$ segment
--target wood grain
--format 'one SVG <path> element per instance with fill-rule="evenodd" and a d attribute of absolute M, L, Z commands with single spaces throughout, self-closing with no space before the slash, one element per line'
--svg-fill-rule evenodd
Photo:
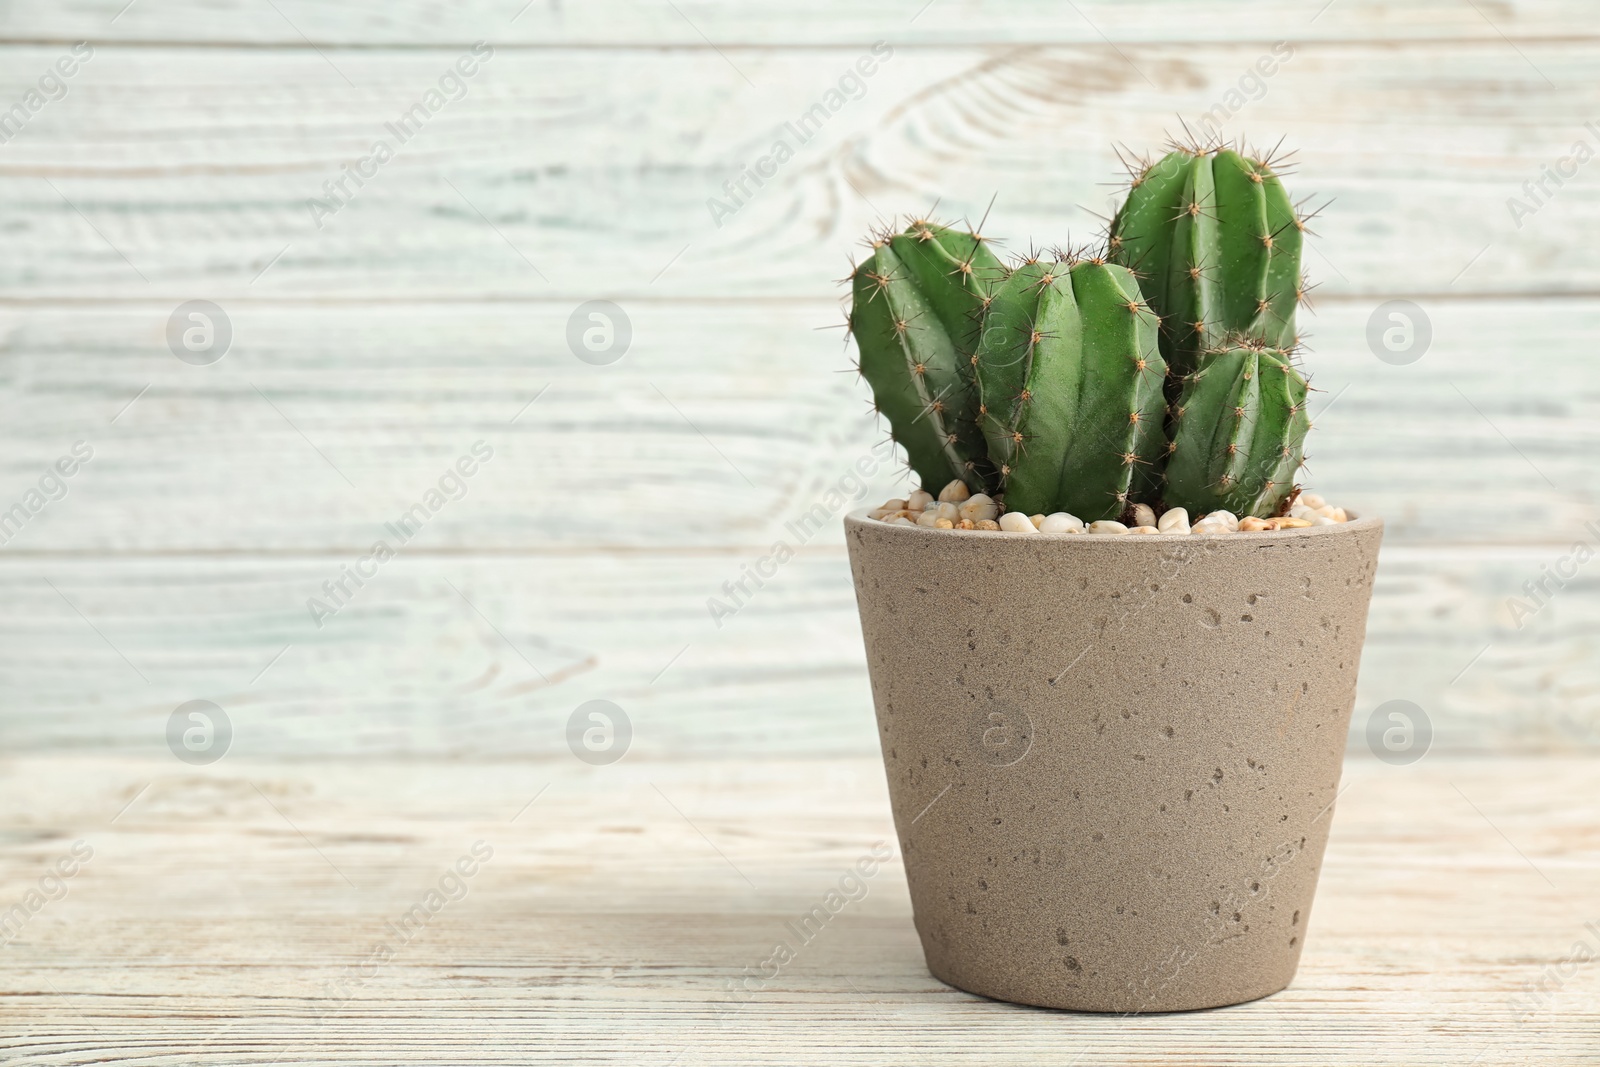
<path fill-rule="evenodd" d="M 1129 1018 L 1053 1013 L 982 1000 L 941 985 L 924 970 L 898 859 L 742 1008 L 729 990 L 874 841 L 894 841 L 877 761 L 625 761 L 598 769 L 573 761 L 336 765 L 242 760 L 189 769 L 173 761 L 57 755 L 7 759 L 0 787 L 6 845 L 0 851 L 0 901 L 18 900 L 79 839 L 94 856 L 6 947 L 0 989 L 7 1060 L 23 1063 L 721 1063 L 1500 1064 L 1593 1062 L 1600 966 L 1573 951 L 1595 949 L 1600 857 L 1593 760 L 1428 761 L 1408 769 L 1356 761 L 1347 769 L 1299 976 L 1285 993 L 1221 1012 Z M 492 850 L 456 898 L 403 943 L 388 928 L 479 840 Z M 370 966 L 376 944 L 388 943 L 393 958 Z"/>
<path fill-rule="evenodd" d="M 1600 145 L 1600 42 L 1578 0 L 1284 0 L 1222 5 L 1173 0 L 964 0 L 756 5 L 721 2 L 76 0 L 0 7 L 0 113 L 82 38 L 96 53 L 0 152 L 0 515 L 81 439 L 95 454 L 0 550 L 0 916 L 80 839 L 95 850 L 64 895 L 0 938 L 0 1058 L 8 1063 L 1247 1064 L 1594 1063 L 1600 963 L 1568 963 L 1600 946 L 1600 815 L 1592 785 L 1600 743 L 1600 598 L 1586 569 L 1520 626 L 1507 601 L 1558 563 L 1594 518 L 1597 385 L 1591 341 L 1600 325 L 1600 186 L 1585 168 L 1519 227 L 1506 202 L 1582 139 Z M 838 519 L 801 538 L 789 524 L 836 488 L 878 440 L 837 330 L 836 279 L 862 231 L 888 213 L 982 216 L 1012 247 L 1089 235 L 1114 196 L 1114 141 L 1147 147 L 1211 112 L 1227 136 L 1290 137 L 1302 151 L 1294 187 L 1332 201 L 1307 264 L 1319 290 L 1313 485 L 1389 522 L 1339 807 L 1301 976 L 1285 994 L 1222 1012 L 1132 1019 L 1063 1015 L 983 1001 L 938 984 L 924 970 L 897 862 L 775 982 L 738 1011 L 730 987 L 873 841 L 893 839 Z M 466 88 L 320 228 L 308 206 L 478 39 L 497 49 Z M 895 54 L 720 227 L 707 206 L 878 39 Z M 481 439 L 495 455 L 322 627 L 307 608 Z M 495 850 L 459 899 L 384 965 L 361 972 L 388 928 L 480 839 Z M 1390 768 L 1367 756 L 1366 716 L 1396 697 L 1418 702 L 1436 734 L 1421 763 Z M 216 300 L 234 326 L 233 349 L 214 367 L 180 364 L 163 336 L 176 304 Z M 166 751 L 168 716 L 193 698 L 223 706 L 236 733 L 222 762 L 191 768 Z M 624 708 L 635 736 L 620 764 L 589 768 L 567 752 L 568 716 L 596 697 Z M 1413 298 L 1433 323 L 1434 348 L 1412 367 L 1381 364 L 1365 338 L 1378 304 Z M 592 298 L 622 304 L 635 335 L 621 363 L 589 367 L 568 349 L 568 316 Z M 781 537 L 799 554 L 719 628 L 705 603 Z M 1243 78 L 1275 41 L 1295 48 L 1258 95 Z M 904 482 L 879 469 L 863 493 L 886 497 Z"/>
<path fill-rule="evenodd" d="M 1401 6 L 1370 0 L 1270 0 L 1249 4 L 1198 4 L 1184 0 L 1083 0 L 1068 6 L 1037 0 L 904 0 L 872 6 L 825 0 L 801 12 L 783 5 L 751 5 L 718 0 L 695 0 L 674 5 L 614 1 L 568 5 L 554 0 L 470 0 L 443 5 L 411 0 L 320 5 L 302 0 L 278 0 L 265 6 L 244 0 L 186 0 L 128 5 L 126 0 L 79 0 L 75 3 L 0 10 L 0 40 L 92 40 L 266 46 L 426 47 L 484 39 L 548 48 L 598 45 L 799 47 L 850 43 L 882 37 L 922 44 L 1016 43 L 1187 42 L 1294 39 L 1371 40 L 1452 37 L 1489 40 L 1572 36 L 1590 10 L 1575 0 L 1495 0 L 1468 6 L 1443 0 L 1420 0 Z"/>
<path fill-rule="evenodd" d="M 456 554 L 403 550 L 319 628 L 307 605 L 356 555 L 18 559 L 0 562 L 0 681 L 14 698 L 0 725 L 0 750 L 161 751 L 167 717 L 185 700 L 211 699 L 233 717 L 237 752 L 247 757 L 535 758 L 563 752 L 567 718 L 586 699 L 612 699 L 632 718 L 638 752 L 648 757 L 872 754 L 877 744 L 852 588 L 841 548 L 805 549 L 719 625 L 706 606 L 711 596 L 736 606 L 723 587 L 758 556 L 738 550 L 628 553 Z M 1388 699 L 1409 699 L 1424 708 L 1439 752 L 1591 752 L 1600 747 L 1600 666 L 1595 575 L 1585 573 L 1518 630 L 1506 607 L 1508 593 L 1549 561 L 1536 550 L 1438 550 L 1386 548 L 1375 591 L 1351 737 L 1353 751 L 1364 752 L 1367 718 Z"/>
<path fill-rule="evenodd" d="M 385 129 L 435 85 L 459 51 L 351 51 L 331 67 L 315 50 L 102 47 L 57 102 L 46 105 L 0 153 L 0 217 L 12 253 L 0 265 L 0 284 L 12 300 L 293 298 L 302 301 L 448 299 L 694 299 L 826 297 L 861 235 L 879 216 L 928 210 L 978 219 L 994 199 L 988 230 L 1016 247 L 1089 238 L 1112 203 L 1121 175 L 1113 143 L 1146 150 L 1225 100 L 1264 52 L 1259 43 L 1135 48 L 1137 69 L 1101 48 L 977 47 L 897 53 L 803 145 L 734 214 L 715 219 L 708 203 L 761 156 L 865 53 L 862 47 L 771 50 L 749 57 L 747 80 L 711 51 L 506 51 L 496 56 L 406 144 Z M 1307 266 L 1328 295 L 1593 293 L 1600 290 L 1600 252 L 1571 236 L 1600 224 L 1600 186 L 1582 170 L 1518 228 L 1506 201 L 1570 151 L 1600 110 L 1594 46 L 1580 41 L 1529 42 L 1514 48 L 1500 41 L 1303 46 L 1220 129 L 1301 148 L 1296 195 L 1333 201 Z M 396 151 L 335 215 L 314 217 L 308 204 L 382 138 Z M 18 96 L 61 54 L 57 47 L 7 46 L 0 100 Z"/>
<path fill-rule="evenodd" d="M 698 305 L 624 300 L 635 340 L 621 362 L 600 368 L 580 362 L 566 344 L 571 305 L 486 303 L 330 308 L 225 301 L 235 339 L 223 361 L 201 368 L 174 359 L 163 338 L 170 305 L 0 309 L 5 418 L 0 420 L 0 512 L 25 495 L 46 467 L 81 439 L 96 450 L 61 500 L 46 506 L 0 552 L 363 551 L 480 439 L 496 451 L 466 492 L 431 519 L 418 545 L 432 551 L 712 547 L 763 550 L 838 485 L 874 504 L 905 489 L 897 464 L 879 464 L 872 449 L 883 440 L 843 345 L 837 306 L 827 302 Z M 1433 348 L 1412 366 L 1390 366 L 1375 358 L 1365 336 L 1376 302 L 1330 302 L 1308 321 L 1316 350 L 1306 358 L 1316 384 L 1309 484 L 1354 508 L 1387 517 L 1389 544 L 1542 544 L 1554 559 L 1595 519 L 1600 417 L 1590 340 L 1600 328 L 1600 301 L 1565 301 L 1558 315 L 1516 301 L 1423 301 L 1434 332 Z M 841 545 L 838 521 L 827 522 L 815 543 Z M 854 487 L 858 461 L 875 471 L 865 491 Z M 1537 352 L 1540 374 L 1527 373 L 1528 353 Z"/>
<path fill-rule="evenodd" d="M 877 439 L 831 323 L 841 257 L 875 213 L 927 207 L 977 215 L 998 188 L 994 232 L 1058 234 L 1091 222 L 1114 135 L 1135 141 L 1214 104 L 1262 52 L 1259 42 L 1138 47 L 1125 63 L 1098 47 L 905 49 L 723 230 L 701 213 L 725 176 L 824 91 L 860 46 L 757 49 L 751 81 L 704 49 L 506 50 L 321 232 L 305 216 L 305 200 L 438 78 L 453 49 L 351 49 L 329 62 L 302 45 L 251 49 L 105 46 L 0 155 L 6 232 L 1 502 L 23 500 L 43 469 L 81 438 L 97 457 L 5 547 L 24 593 L 7 606 L 15 676 L 44 712 L 10 724 L 23 745 L 151 746 L 170 707 L 201 692 L 237 690 L 309 629 L 304 600 L 359 556 L 479 438 L 497 450 L 464 498 L 442 509 L 396 568 L 461 559 L 543 641 L 585 618 L 583 655 L 550 652 L 558 676 L 619 635 L 650 651 L 620 675 L 632 695 L 681 650 L 679 621 L 703 627 L 704 603 L 841 480 Z M 1391 549 L 1416 548 L 1386 569 L 1363 700 L 1413 694 L 1437 714 L 1442 747 L 1553 751 L 1593 743 L 1587 576 L 1520 632 L 1507 621 L 1506 600 L 1562 555 L 1594 516 L 1593 250 L 1579 240 L 1597 199 L 1577 180 L 1520 231 L 1498 220 L 1505 196 L 1581 133 L 1595 106 L 1594 49 L 1585 41 L 1450 40 L 1305 44 L 1229 127 L 1292 129 L 1308 147 L 1300 180 L 1338 195 L 1312 268 L 1329 283 L 1312 328 L 1320 396 L 1312 482 L 1328 495 L 1389 518 Z M 492 694 L 468 711 L 448 702 L 478 683 L 429 667 L 471 641 L 498 641 L 440 584 L 419 580 L 393 615 L 360 606 L 305 639 L 336 643 L 296 691 L 260 697 L 291 730 L 255 735 L 270 753 L 328 744 L 337 752 L 537 750 L 515 730 L 517 699 L 544 686 L 506 646 L 473 653 Z M 792 573 L 809 577 L 740 614 L 751 644 L 661 702 L 661 743 L 670 751 L 863 750 L 859 649 L 832 523 Z M 154 663 L 180 680 L 161 696 L 128 698 L 130 670 L 106 647 L 99 668 L 35 639 L 39 614 L 70 609 L 35 574 L 96 598 L 130 580 L 151 603 L 119 607 Z M 235 348 L 215 367 L 187 367 L 166 352 L 163 330 L 175 304 L 199 296 L 221 301 L 236 324 Z M 1435 322 L 1435 349 L 1414 367 L 1382 365 L 1367 348 L 1368 317 L 1394 294 L 1413 294 Z M 636 322 L 635 347 L 613 367 L 584 366 L 566 347 L 567 316 L 595 296 L 618 300 Z M 60 48 L 7 46 L 9 90 L 20 91 Z M 197 617 L 172 593 L 199 572 L 229 594 Z M 320 720 L 351 692 L 366 712 L 349 738 Z M 554 722 L 577 701 L 576 682 L 533 697 Z M 211 624 L 235 607 L 243 619 L 224 637 Z M 867 493 L 887 496 L 902 483 L 880 474 Z M 193 22 L 226 40 L 221 17 Z M 539 597 L 567 604 L 554 624 Z"/>

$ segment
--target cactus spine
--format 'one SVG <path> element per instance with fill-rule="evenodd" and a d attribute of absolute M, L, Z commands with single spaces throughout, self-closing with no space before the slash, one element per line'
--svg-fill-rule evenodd
<path fill-rule="evenodd" d="M 1255 343 L 1237 342 L 1200 356 L 1200 367 L 1182 383 L 1179 398 L 1172 411 L 1172 436 L 1166 468 L 1166 495 L 1169 503 L 1180 503 L 1195 511 L 1227 510 L 1239 515 L 1271 516 L 1282 508 L 1294 486 L 1295 475 L 1303 461 L 1304 440 L 1311 426 L 1306 409 L 1307 383 L 1291 363 L 1292 353 Z"/>
<path fill-rule="evenodd" d="M 982 429 L 1009 509 L 1026 513 L 1067 510 L 1089 521 L 1120 516 L 1130 503 L 1159 502 L 1159 464 L 1165 450 L 1163 384 L 1167 369 L 1159 351 L 1158 320 L 1145 303 L 1136 280 L 1125 268 L 1096 259 L 1028 261 L 1005 274 L 991 293 L 976 359 Z"/>
<path fill-rule="evenodd" d="M 852 306 L 849 322 L 860 352 L 859 369 L 873 389 L 875 409 L 890 420 L 892 438 L 903 447 L 922 484 L 937 489 L 958 478 L 976 492 L 989 488 L 993 471 L 977 421 L 979 401 L 972 364 L 988 285 L 1002 267 L 977 233 L 960 233 L 924 220 L 914 220 L 903 233 L 876 235 L 872 254 L 852 273 Z"/>
<path fill-rule="evenodd" d="M 1162 350 L 1174 372 L 1173 388 L 1198 369 L 1201 354 L 1239 336 L 1280 349 L 1296 345 L 1296 311 L 1304 292 L 1300 265 L 1304 225 L 1269 160 L 1247 158 L 1230 148 L 1192 146 L 1175 149 L 1157 163 L 1135 170 L 1128 198 L 1111 225 L 1111 245 L 1116 259 L 1139 274 L 1148 300 L 1162 320 Z"/>

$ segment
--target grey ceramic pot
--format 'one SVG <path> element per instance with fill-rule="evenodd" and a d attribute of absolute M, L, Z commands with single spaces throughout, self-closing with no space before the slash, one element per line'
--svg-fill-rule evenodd
<path fill-rule="evenodd" d="M 1297 969 L 1337 791 L 1382 529 L 1377 518 L 1291 531 L 1211 536 L 1058 536 L 950 531 L 888 525 L 852 514 L 846 529 L 894 815 L 927 965 L 944 982 L 978 994 L 1032 1005 L 1105 1012 L 1179 1011 L 1245 1002 L 1284 989 Z"/>

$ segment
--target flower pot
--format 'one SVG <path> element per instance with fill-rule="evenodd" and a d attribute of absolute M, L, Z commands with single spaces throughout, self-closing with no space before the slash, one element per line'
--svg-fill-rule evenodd
<path fill-rule="evenodd" d="M 955 531 L 888 525 L 855 514 L 844 520 L 889 787 L 918 930 L 930 971 L 946 983 L 986 996 L 1040 1006 L 1106 1012 L 1178 1011 L 1241 1003 L 1276 992 L 1292 981 L 1307 934 L 1313 895 L 1337 792 L 1383 524 L 1375 518 L 1307 529 L 1216 536 L 1061 536 Z"/>

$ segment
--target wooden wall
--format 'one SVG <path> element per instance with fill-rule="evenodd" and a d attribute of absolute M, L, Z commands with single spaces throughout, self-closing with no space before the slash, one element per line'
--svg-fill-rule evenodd
<path fill-rule="evenodd" d="M 0 552 L 0 746 L 160 751 L 170 710 L 197 697 L 229 709 L 239 756 L 552 756 L 576 704 L 604 696 L 628 709 L 643 754 L 868 753 L 875 742 L 852 594 L 837 530 L 816 537 L 736 616 L 714 625 L 705 605 L 879 440 L 836 325 L 847 258 L 876 217 L 926 209 L 977 218 L 1014 247 L 1092 236 L 1120 178 L 1113 144 L 1145 149 L 1222 104 L 1225 133 L 1299 149 L 1295 191 L 1330 201 L 1307 267 L 1322 287 L 1310 331 L 1319 397 L 1312 484 L 1334 500 L 1391 520 L 1356 714 L 1403 696 L 1429 711 L 1440 749 L 1470 752 L 1586 750 L 1600 744 L 1599 563 L 1519 627 L 1507 600 L 1592 533 L 1600 398 L 1593 340 L 1600 316 L 1600 162 L 1583 167 L 1519 225 L 1506 202 L 1582 141 L 1600 150 L 1600 36 L 1573 35 L 1593 12 L 1574 1 L 1204 3 L 820 2 L 795 10 L 715 2 L 352 3 L 76 0 L 0 7 L 0 112 L 84 38 L 94 53 L 0 150 L 0 511 L 26 496 L 45 466 L 83 440 L 94 456 Z M 480 439 L 495 457 L 337 616 L 315 626 L 307 602 Z M 720 226 L 706 204 L 880 40 L 892 53 L 777 174 Z M 334 215 L 315 219 L 308 204 L 480 40 L 494 54 Z M 1414 300 L 1433 325 L 1432 350 L 1409 367 L 1381 363 L 1365 340 L 1373 310 L 1390 299 Z M 164 340 L 174 307 L 213 300 L 232 320 L 233 348 L 211 367 L 180 363 Z M 634 339 L 620 363 L 591 367 L 568 350 L 568 316 L 595 298 L 624 308 Z M 1293 51 L 1257 89 L 1245 76 L 1280 41 Z M 885 469 L 867 493 L 881 499 L 904 483 Z"/>

